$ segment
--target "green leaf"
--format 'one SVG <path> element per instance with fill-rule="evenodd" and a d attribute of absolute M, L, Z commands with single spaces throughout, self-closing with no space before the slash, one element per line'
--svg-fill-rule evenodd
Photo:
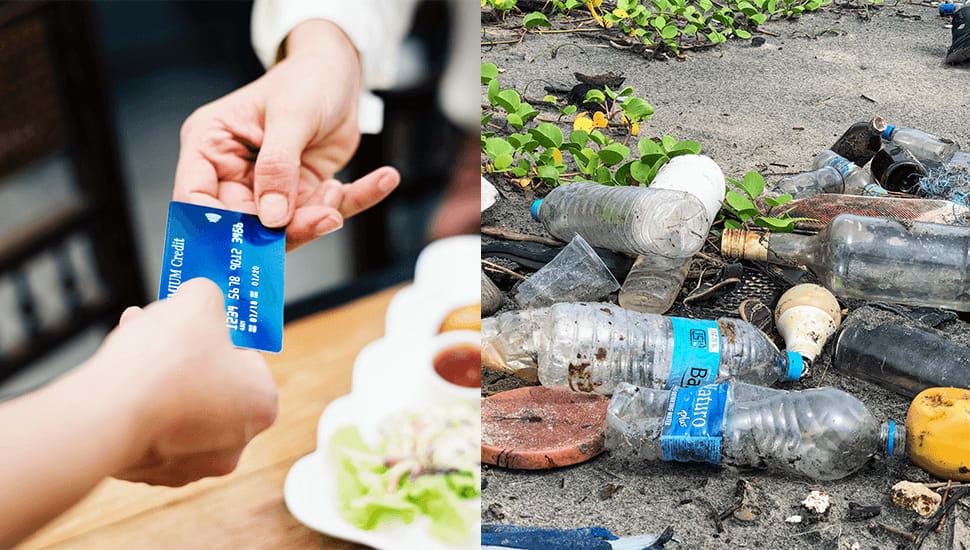
<path fill-rule="evenodd" d="M 641 155 L 646 155 L 654 153 L 659 153 L 663 154 L 663 149 L 658 143 L 651 139 L 647 138 L 644 138 L 639 140 L 637 147 Z"/>
<path fill-rule="evenodd" d="M 676 26 L 672 25 L 668 25 L 661 30 L 661 37 L 666 39 L 670 39 L 676 37 L 680 31 Z"/>
<path fill-rule="evenodd" d="M 541 145 L 545 147 L 560 147 L 563 142 L 563 136 L 561 131 L 556 125 L 549 123 L 543 123 L 538 126 L 529 130 L 530 135 Z"/>
<path fill-rule="evenodd" d="M 757 213 L 755 206 L 749 198 L 742 194 L 734 191 L 727 191 L 725 199 L 727 203 L 738 212 L 755 209 L 756 213 Z"/>
<path fill-rule="evenodd" d="M 756 225 L 780 232 L 792 232 L 795 223 L 791 220 L 784 220 L 771 217 L 757 216 L 754 221 Z"/>
<path fill-rule="evenodd" d="M 498 95 L 500 91 L 500 86 L 498 80 L 493 79 L 488 83 L 487 92 L 487 97 L 491 105 L 496 106 L 498 105 Z"/>
<path fill-rule="evenodd" d="M 773 207 L 780 206 L 786 204 L 792 200 L 792 194 L 784 194 L 777 197 L 765 197 L 764 202 L 769 205 Z"/>
<path fill-rule="evenodd" d="M 555 104 L 558 102 L 558 98 L 552 95 L 547 95 L 542 98 L 542 101 Z"/>
<path fill-rule="evenodd" d="M 497 137 L 486 140 L 486 154 L 494 160 L 497 157 L 504 154 L 512 155 L 516 149 L 511 144 L 504 139 Z"/>
<path fill-rule="evenodd" d="M 509 113 L 515 113 L 518 109 L 521 103 L 521 97 L 514 89 L 506 89 L 497 94 L 496 98 L 498 105 L 505 109 Z"/>
<path fill-rule="evenodd" d="M 706 12 L 712 9 L 713 5 L 712 1 L 710 0 L 699 0 L 698 3 L 698 7 L 699 7 L 701 11 Z"/>
<path fill-rule="evenodd" d="M 683 28 L 683 33 L 687 35 L 695 34 L 698 30 L 698 26 L 692 23 L 687 25 Z"/>
<path fill-rule="evenodd" d="M 665 152 L 669 152 L 677 143 L 676 139 L 670 136 L 666 135 L 661 138 L 661 144 L 662 148 Z"/>
<path fill-rule="evenodd" d="M 653 106 L 643 99 L 636 97 L 629 97 L 621 104 L 621 108 L 628 119 L 635 121 L 645 120 L 649 120 L 655 112 Z"/>
<path fill-rule="evenodd" d="M 603 146 L 609 141 L 607 137 L 599 130 L 592 130 L 589 134 L 590 139 L 591 139 L 598 145 Z"/>
<path fill-rule="evenodd" d="M 598 154 L 600 160 L 607 166 L 613 166 L 623 161 L 628 156 L 630 151 L 628 147 L 618 143 L 613 143 L 600 150 Z"/>
<path fill-rule="evenodd" d="M 605 97 L 604 93 L 600 90 L 596 89 L 588 90 L 583 103 L 601 103 L 605 102 Z"/>
<path fill-rule="evenodd" d="M 735 35 L 742 39 L 750 39 L 752 35 L 748 32 L 742 29 L 735 29 L 735 32 L 734 30 Z"/>
<path fill-rule="evenodd" d="M 659 15 L 651 21 L 651 25 L 659 31 L 665 27 L 667 23 L 667 21 L 665 17 Z"/>
<path fill-rule="evenodd" d="M 700 154 L 702 147 L 700 143 L 691 140 L 687 140 L 678 143 L 669 151 L 668 156 L 672 158 L 676 156 L 688 154 Z"/>
<path fill-rule="evenodd" d="M 588 157 L 588 161 L 585 167 L 580 167 L 584 174 L 592 176 L 596 171 L 600 164 L 597 155 L 591 149 Z"/>
<path fill-rule="evenodd" d="M 661 152 L 657 153 L 649 153 L 642 156 L 640 160 L 648 165 L 653 166 L 662 160 L 664 164 L 669 159 L 667 155 Z"/>
<path fill-rule="evenodd" d="M 749 17 L 749 21 L 755 25 L 760 25 L 767 20 L 767 16 L 762 13 L 758 13 Z"/>
<path fill-rule="evenodd" d="M 520 158 L 517 167 L 512 169 L 512 173 L 518 177 L 522 177 L 527 175 L 531 167 L 531 164 L 527 158 Z"/>
<path fill-rule="evenodd" d="M 619 92 L 617 94 L 618 97 L 624 97 L 629 96 L 634 92 L 633 88 L 628 86 Z"/>
<path fill-rule="evenodd" d="M 597 182 L 601 184 L 608 184 L 612 183 L 613 179 L 612 175 L 609 169 L 604 166 L 602 166 L 597 169 L 596 175 L 597 177 Z"/>
<path fill-rule="evenodd" d="M 559 182 L 559 173 L 554 166 L 547 165 L 543 166 L 538 166 L 537 170 L 539 177 L 548 182 Z"/>
<path fill-rule="evenodd" d="M 507 120 L 509 124 L 515 128 L 520 130 L 524 127 L 524 123 L 522 119 L 519 115 L 512 113 L 507 116 Z"/>
<path fill-rule="evenodd" d="M 525 28 L 529 29 L 537 27 L 552 27 L 546 16 L 540 12 L 533 12 L 526 15 L 523 19 L 523 24 Z"/>
<path fill-rule="evenodd" d="M 741 187 L 752 200 L 756 199 L 760 196 L 764 189 L 765 183 L 763 178 L 757 171 L 749 171 L 744 175 Z"/>
<path fill-rule="evenodd" d="M 608 86 L 604 84 L 604 90 L 607 95 L 608 96 L 612 99 L 615 100 L 617 96 L 617 93 L 611 90 Z"/>
<path fill-rule="evenodd" d="M 727 219 L 724 223 L 724 227 L 728 229 L 743 229 L 744 227 L 741 222 L 731 219 Z"/>
<path fill-rule="evenodd" d="M 489 83 L 498 76 L 498 71 L 497 66 L 491 63 L 481 63 L 481 84 L 487 84 Z"/>
<path fill-rule="evenodd" d="M 631 161 L 623 164 L 617 169 L 614 175 L 614 179 L 618 185 L 631 185 L 631 170 L 632 164 L 640 161 Z"/>
<path fill-rule="evenodd" d="M 531 135 L 525 134 L 513 133 L 508 136 L 508 141 L 514 148 L 518 150 L 525 144 L 532 140 Z"/>
<path fill-rule="evenodd" d="M 513 161 L 512 155 L 508 154 L 500 154 L 495 158 L 494 163 L 496 170 L 504 170 L 511 166 Z"/>
<path fill-rule="evenodd" d="M 650 175 L 653 166 L 641 160 L 638 160 L 631 163 L 630 168 L 630 175 L 637 181 L 641 183 L 650 183 Z"/>
<path fill-rule="evenodd" d="M 569 141 L 580 146 L 581 148 L 585 146 L 589 139 L 589 133 L 584 130 L 575 130 L 569 134 Z"/>
<path fill-rule="evenodd" d="M 575 105 L 569 105 L 562 109 L 561 113 L 564 115 L 570 115 L 576 112 L 577 110 L 577 106 Z"/>

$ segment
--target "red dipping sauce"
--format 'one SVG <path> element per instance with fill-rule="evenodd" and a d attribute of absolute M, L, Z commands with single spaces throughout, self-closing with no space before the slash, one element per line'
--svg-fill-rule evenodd
<path fill-rule="evenodd" d="M 436 373 L 445 380 L 456 385 L 472 388 L 479 388 L 481 384 L 481 350 L 479 346 L 468 344 L 461 344 L 440 351 L 433 360 L 433 366 Z"/>

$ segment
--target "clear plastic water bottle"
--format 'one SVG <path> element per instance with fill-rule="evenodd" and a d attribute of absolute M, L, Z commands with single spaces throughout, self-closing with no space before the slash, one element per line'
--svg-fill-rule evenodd
<path fill-rule="evenodd" d="M 898 128 L 889 124 L 881 135 L 884 141 L 907 149 L 919 161 L 941 164 L 949 162 L 955 152 L 959 150 L 959 144 L 951 140 L 933 135 L 918 129 L 906 128 Z"/>
<path fill-rule="evenodd" d="M 619 292 L 618 301 L 622 307 L 637 312 L 661 314 L 670 309 L 683 285 L 690 267 L 690 259 L 670 258 L 642 255 L 637 257 Z"/>
<path fill-rule="evenodd" d="M 843 193 L 876 196 L 885 196 L 889 193 L 879 185 L 868 171 L 830 150 L 825 150 L 816 157 L 814 164 L 815 170 L 829 165 L 839 171 L 844 181 Z"/>
<path fill-rule="evenodd" d="M 826 165 L 816 170 L 805 172 L 781 179 L 770 195 L 776 196 L 791 194 L 794 199 L 799 199 L 826 193 L 832 193 L 841 194 L 845 192 L 845 182 L 841 172 L 834 167 Z"/>
<path fill-rule="evenodd" d="M 819 278 L 822 284 L 837 296 L 903 304 L 950 308 L 970 312 L 970 227 L 911 221 L 903 222 L 880 217 L 839 214 L 816 235 L 773 233 L 764 234 L 740 230 L 724 230 L 720 249 L 726 258 L 740 258 L 786 265 L 806 265 Z"/>
<path fill-rule="evenodd" d="M 620 384 L 609 403 L 606 424 L 606 447 L 614 456 L 637 461 L 693 461 L 736 466 L 765 468 L 818 480 L 841 479 L 862 468 L 873 455 L 880 453 L 888 457 L 905 456 L 905 428 L 892 422 L 880 424 L 860 401 L 851 395 L 831 387 L 791 392 L 732 382 L 714 385 L 676 388 L 670 391 L 640 388 L 630 384 Z"/>
<path fill-rule="evenodd" d="M 483 357 L 495 350 L 506 350 L 505 363 L 515 362 L 510 368 L 492 367 L 508 371 L 531 366 L 526 354 L 534 353 L 539 381 L 547 388 L 610 395 L 619 383 L 628 382 L 644 387 L 661 388 L 703 385 L 730 379 L 759 384 L 769 384 L 781 380 L 797 380 L 802 374 L 803 360 L 800 354 L 779 351 L 766 335 L 749 323 L 737 319 L 723 318 L 716 321 L 679 318 L 633 312 L 608 303 L 561 303 L 550 307 L 540 313 L 526 314 L 516 311 L 517 318 L 504 315 L 482 321 Z M 536 328 L 540 334 L 527 334 Z"/>
<path fill-rule="evenodd" d="M 704 204 L 692 194 L 674 190 L 622 186 L 614 187 L 585 182 L 576 182 L 556 188 L 543 199 L 535 202 L 531 209 L 533 217 L 540 222 L 550 234 L 567 242 L 578 232 L 590 245 L 635 255 L 648 254 L 671 258 L 688 258 L 701 249 L 707 236 L 710 224 Z"/>

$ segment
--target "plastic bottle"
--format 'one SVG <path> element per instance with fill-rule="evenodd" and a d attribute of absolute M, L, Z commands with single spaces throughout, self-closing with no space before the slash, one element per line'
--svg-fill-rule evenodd
<path fill-rule="evenodd" d="M 868 122 L 858 122 L 849 127 L 830 149 L 841 156 L 860 166 L 865 166 L 882 146 L 880 135 L 886 124 L 885 120 L 880 117 L 875 117 Z"/>
<path fill-rule="evenodd" d="M 830 150 L 825 150 L 816 157 L 814 164 L 814 169 L 819 169 L 825 166 L 831 166 L 840 172 L 844 181 L 844 193 L 877 196 L 887 196 L 888 192 L 876 183 L 871 174 L 863 168 Z"/>
<path fill-rule="evenodd" d="M 669 310 L 673 304 L 686 278 L 690 265 L 690 259 L 666 258 L 653 255 L 639 255 L 619 291 L 618 300 L 621 307 L 637 312 L 661 314 Z"/>
<path fill-rule="evenodd" d="M 716 321 L 685 319 L 633 312 L 607 303 L 559 303 L 547 309 L 539 323 L 524 327 L 500 314 L 494 321 L 500 328 L 486 325 L 488 320 L 483 320 L 483 349 L 514 349 L 512 342 L 529 342 L 524 348 L 537 351 L 538 380 L 545 386 L 553 389 L 611 394 L 618 383 L 625 382 L 655 388 L 701 385 L 731 379 L 760 384 L 770 384 L 779 380 L 797 380 L 802 374 L 803 360 L 799 354 L 779 351 L 766 335 L 749 323 L 737 319 L 723 318 Z M 541 336 L 522 334 L 538 326 Z M 513 356 L 521 364 L 525 364 L 521 357 Z"/>
<path fill-rule="evenodd" d="M 837 338 L 834 348 L 832 363 L 839 371 L 876 384 L 910 398 L 929 387 L 944 386 L 970 388 L 970 348 L 949 339 L 941 332 L 934 329 L 902 325 L 888 321 L 883 323 L 857 322 L 845 327 Z"/>
<path fill-rule="evenodd" d="M 906 418 L 907 446 L 910 458 L 914 463 L 933 475 L 943 479 L 963 481 L 970 481 L 970 422 L 966 422 L 970 414 L 970 391 L 957 388 L 931 388 L 920 393 L 911 404 Z"/>
<path fill-rule="evenodd" d="M 780 233 L 761 234 L 742 230 L 725 230 L 722 236 L 721 250 L 724 257 L 766 261 L 778 264 L 808 266 L 826 287 L 837 296 L 905 304 L 950 308 L 970 312 L 970 227 L 918 222 L 903 222 L 882 218 L 840 214 L 817 234 L 811 236 Z"/>
<path fill-rule="evenodd" d="M 845 192 L 845 182 L 840 171 L 832 166 L 824 166 L 819 169 L 802 173 L 782 179 L 771 193 L 772 197 L 787 194 L 791 194 L 794 199 L 804 198 L 820 194 L 831 193 L 841 194 Z"/>
<path fill-rule="evenodd" d="M 770 209 L 769 215 L 778 216 L 786 212 L 792 217 L 808 219 L 795 222 L 795 229 L 818 232 L 840 214 L 849 213 L 882 217 L 899 220 L 907 220 L 937 223 L 957 224 L 970 216 L 970 209 L 950 201 L 925 199 L 908 199 L 893 197 L 872 197 L 852 195 L 824 194 L 796 200 Z"/>
<path fill-rule="evenodd" d="M 906 149 L 921 161 L 942 164 L 948 162 L 959 148 L 959 144 L 951 140 L 939 137 L 917 129 L 907 128 L 898 128 L 889 124 L 881 135 L 884 142 L 899 146 Z"/>
<path fill-rule="evenodd" d="M 549 313 L 549 308 L 538 308 L 507 312 L 494 317 L 482 319 L 481 331 L 482 351 L 482 364 L 487 367 L 513 374 L 527 381 L 538 382 L 536 359 L 542 346 L 542 324 Z"/>
<path fill-rule="evenodd" d="M 905 453 L 906 430 L 892 422 L 880 424 L 858 399 L 833 387 L 790 392 L 733 382 L 690 388 L 676 388 L 669 391 L 639 388 L 629 384 L 620 384 L 609 403 L 606 424 L 606 447 L 614 456 L 632 460 L 696 461 L 736 466 L 766 468 L 819 480 L 841 479 L 862 468 L 873 455 L 900 456 Z"/>
<path fill-rule="evenodd" d="M 688 258 L 701 249 L 706 238 L 710 225 L 704 204 L 694 196 L 681 191 L 623 186 L 612 187 L 586 182 L 576 182 L 553 189 L 544 199 L 535 201 L 531 209 L 533 217 L 542 223 L 549 234 L 568 242 L 576 232 L 582 235 L 590 245 L 636 255 L 648 254 L 671 258 Z"/>
<path fill-rule="evenodd" d="M 939 16 L 946 16 L 953 15 L 957 11 L 963 8 L 967 4 L 963 3 L 943 3 L 939 5 Z"/>
<path fill-rule="evenodd" d="M 686 278 L 690 262 L 689 258 L 672 259 L 650 254 L 638 256 L 620 291 L 618 301 L 625 308 L 640 312 L 661 314 L 665 312 L 672 306 Z M 702 155 L 682 155 L 669 160 L 658 172 L 650 187 L 654 189 L 669 189 L 689 193 L 697 197 L 707 208 L 707 232 L 720 209 L 725 195 L 725 179 L 719 166 L 710 158 Z"/>

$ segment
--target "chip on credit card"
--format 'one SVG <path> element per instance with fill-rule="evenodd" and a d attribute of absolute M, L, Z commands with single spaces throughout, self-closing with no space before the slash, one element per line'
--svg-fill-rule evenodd
<path fill-rule="evenodd" d="M 240 347 L 279 353 L 282 347 L 284 288 L 285 228 L 273 229 L 263 226 L 256 215 L 174 201 L 170 203 L 165 242 L 165 249 L 158 300 L 173 296 L 183 282 L 199 277 L 210 279 L 221 288 L 225 299 L 226 322 L 233 344 Z"/>

